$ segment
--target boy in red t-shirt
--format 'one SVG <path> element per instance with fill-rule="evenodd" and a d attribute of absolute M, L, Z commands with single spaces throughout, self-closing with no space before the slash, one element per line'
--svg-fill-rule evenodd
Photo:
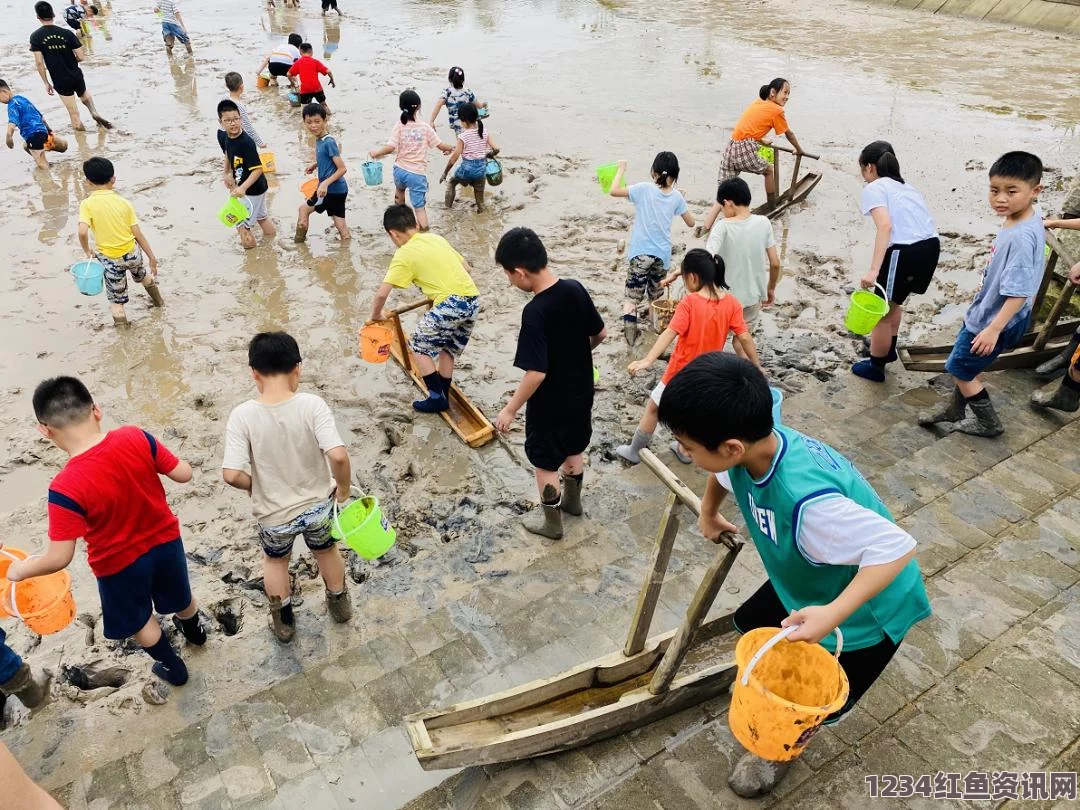
<path fill-rule="evenodd" d="M 660 383 L 652 391 L 644 412 L 630 444 L 617 446 L 616 453 L 631 465 L 640 463 L 640 451 L 650 444 L 658 423 L 658 409 L 666 384 L 684 367 L 701 354 L 723 350 L 729 331 L 734 333 L 736 345 L 741 347 L 751 362 L 760 367 L 754 343 L 743 317 L 741 304 L 732 294 L 726 293 L 725 268 L 723 260 L 702 249 L 693 249 L 687 253 L 682 262 L 681 274 L 689 294 L 680 301 L 670 323 L 644 359 L 630 363 L 628 369 L 632 376 L 650 367 L 678 337 L 677 342 Z M 692 462 L 677 440 L 671 443 L 671 449 L 681 462 L 688 464 Z"/>
<path fill-rule="evenodd" d="M 313 50 L 311 43 L 302 43 L 299 48 L 301 56 L 288 70 L 287 76 L 299 76 L 299 91 L 301 106 L 316 101 L 323 105 L 328 114 L 329 110 L 319 75 L 328 75 L 330 87 L 336 87 L 332 73 L 326 65 L 312 56 Z"/>
<path fill-rule="evenodd" d="M 43 380 L 32 397 L 40 433 L 69 455 L 69 462 L 51 482 L 48 497 L 50 547 L 43 556 L 13 563 L 7 571 L 8 580 L 19 581 L 60 571 L 71 563 L 77 538 L 85 539 L 89 564 L 99 584 L 105 638 L 117 640 L 132 638 L 156 661 L 152 672 L 173 685 L 180 686 L 188 680 L 187 668 L 170 644 L 153 612 L 175 614 L 172 621 L 189 642 L 202 646 L 206 639 L 191 592 L 178 519 L 169 508 L 159 476 L 164 475 L 181 484 L 191 481 L 193 469 L 139 427 L 125 426 L 104 434 L 100 429 L 101 411 L 82 382 L 70 376 Z"/>

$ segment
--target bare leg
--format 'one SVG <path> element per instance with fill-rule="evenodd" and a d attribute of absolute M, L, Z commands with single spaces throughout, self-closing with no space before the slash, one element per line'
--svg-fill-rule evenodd
<path fill-rule="evenodd" d="M 259 220 L 258 223 L 263 234 L 268 237 L 272 237 L 276 235 L 277 231 L 273 221 L 268 218 L 267 219 Z"/>
<path fill-rule="evenodd" d="M 197 601 L 193 598 L 188 607 L 181 611 L 180 611 L 175 614 L 182 619 L 190 619 L 196 615 L 198 608 Z"/>
<path fill-rule="evenodd" d="M 561 490 L 561 483 L 558 471 L 552 471 L 535 468 L 536 483 L 542 500 L 553 493 L 557 499 Z M 564 465 L 570 461 L 568 458 Z"/>
<path fill-rule="evenodd" d="M 395 187 L 395 196 L 394 201 L 396 205 L 401 205 L 405 203 L 405 193 L 407 191 L 403 188 L 399 188 Z"/>
<path fill-rule="evenodd" d="M 455 364 L 455 358 L 446 351 L 440 353 L 438 360 L 438 370 L 440 375 L 447 379 L 452 378 Z"/>
<path fill-rule="evenodd" d="M 955 381 L 957 387 L 963 396 L 967 398 L 974 396 L 984 390 L 984 386 L 981 380 L 981 375 L 970 381 L 965 381 L 957 379 Z"/>
<path fill-rule="evenodd" d="M 337 547 L 335 546 L 324 550 L 312 552 L 314 556 L 327 590 L 334 594 L 341 593 L 345 586 L 345 570 L 342 557 Z"/>
<path fill-rule="evenodd" d="M 344 218 L 334 216 L 332 220 L 338 231 L 341 241 L 347 241 L 351 239 L 351 235 L 345 220 Z"/>
<path fill-rule="evenodd" d="M 291 587 L 288 568 L 291 557 L 270 557 L 263 554 L 264 591 L 268 597 L 277 597 L 283 600 L 291 595 Z"/>
<path fill-rule="evenodd" d="M 646 409 L 639 422 L 638 429 L 643 433 L 651 434 L 655 432 L 658 424 L 658 408 L 654 401 L 650 398 L 647 402 Z"/>
<path fill-rule="evenodd" d="M 28 150 L 28 152 L 35 162 L 38 168 L 47 169 L 49 165 L 47 158 L 46 158 L 44 150 Z"/>
<path fill-rule="evenodd" d="M 168 55 L 172 55 L 173 49 L 175 42 L 175 38 L 172 34 L 165 37 L 165 44 L 167 51 Z"/>
<path fill-rule="evenodd" d="M 432 358 L 426 355 L 416 354 L 414 352 L 414 356 L 420 376 L 426 376 L 432 373 L 436 370 L 436 363 Z"/>
<path fill-rule="evenodd" d="M 563 475 L 581 475 L 584 471 L 584 454 L 577 455 L 568 457 L 561 466 L 560 470 Z"/>
<path fill-rule="evenodd" d="M 426 212 L 426 208 L 415 209 L 416 218 L 420 231 L 425 231 L 429 230 L 429 220 Z"/>
<path fill-rule="evenodd" d="M 877 357 L 885 357 L 892 348 L 892 340 L 898 333 L 899 328 L 903 313 L 903 307 L 891 302 L 888 314 L 878 322 L 871 334 L 870 345 L 870 355 Z"/>
<path fill-rule="evenodd" d="M 251 229 L 245 226 L 239 226 L 237 229 L 242 246 L 246 249 L 253 249 L 256 245 L 256 241 Z"/>
<path fill-rule="evenodd" d="M 143 627 L 134 634 L 133 638 L 142 648 L 151 647 L 157 643 L 162 637 L 162 633 L 160 625 L 155 617 L 153 615 Z"/>
<path fill-rule="evenodd" d="M 770 202 L 774 201 L 777 195 L 777 185 L 775 172 L 772 166 L 771 166 L 766 169 L 764 176 L 764 180 L 767 199 Z"/>
<path fill-rule="evenodd" d="M 82 121 L 77 108 L 75 95 L 69 96 L 60 96 L 61 101 L 67 110 L 73 129 L 77 131 L 85 131 L 85 127 Z"/>
<path fill-rule="evenodd" d="M 112 125 L 109 121 L 100 116 L 97 111 L 91 95 L 88 90 L 81 98 L 82 102 L 86 107 L 95 121 L 100 126 L 106 129 L 111 129 Z"/>

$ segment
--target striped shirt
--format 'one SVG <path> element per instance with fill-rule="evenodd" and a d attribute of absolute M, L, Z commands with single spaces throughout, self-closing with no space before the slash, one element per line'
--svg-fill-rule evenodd
<path fill-rule="evenodd" d="M 250 136 L 259 148 L 266 148 L 267 144 L 259 136 L 254 128 L 248 113 L 244 104 L 227 93 L 221 98 L 234 102 L 237 106 L 241 119 L 243 131 Z"/>
<path fill-rule="evenodd" d="M 161 22 L 168 23 L 179 24 L 176 15 L 180 10 L 178 0 L 158 0 L 157 8 L 162 14 Z"/>
<path fill-rule="evenodd" d="M 269 58 L 269 63 L 282 64 L 291 66 L 301 55 L 297 47 L 287 43 L 272 52 Z"/>
<path fill-rule="evenodd" d="M 462 130 L 458 136 L 463 145 L 462 158 L 467 160 L 484 159 L 488 151 L 488 136 L 486 133 L 481 137 L 477 128 Z"/>

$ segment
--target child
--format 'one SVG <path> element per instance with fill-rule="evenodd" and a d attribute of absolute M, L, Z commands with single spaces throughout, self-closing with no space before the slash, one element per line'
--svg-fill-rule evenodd
<path fill-rule="evenodd" d="M 456 146 L 439 181 L 445 182 L 450 171 L 459 157 L 463 162 L 448 184 L 444 201 L 448 208 L 452 206 L 455 199 L 457 185 L 471 185 L 474 191 L 476 209 L 479 213 L 484 211 L 484 193 L 485 189 L 487 160 L 497 154 L 499 150 L 485 129 L 483 122 L 480 118 L 476 106 L 470 102 L 460 106 L 459 115 L 464 128 L 459 132 Z"/>
<path fill-rule="evenodd" d="M 343 242 L 348 241 L 351 237 L 345 221 L 345 205 L 348 194 L 348 185 L 344 178 L 347 171 L 336 140 L 328 133 L 325 106 L 317 103 L 310 103 L 303 108 L 304 123 L 316 139 L 315 155 L 316 161 L 305 169 L 306 175 L 316 171 L 320 183 L 314 195 L 299 207 L 299 216 L 294 241 L 300 244 L 306 240 L 311 213 L 325 213 L 330 216 Z"/>
<path fill-rule="evenodd" d="M 382 220 L 387 234 L 397 247 L 383 282 L 374 299 L 370 322 L 382 321 L 383 306 L 394 288 L 405 289 L 415 283 L 434 304 L 421 318 L 412 335 L 410 346 L 428 391 L 428 399 L 414 401 L 413 408 L 422 413 L 438 413 L 448 409 L 454 366 L 469 341 L 479 309 L 479 292 L 471 276 L 471 269 L 465 259 L 441 236 L 420 232 L 413 211 L 403 204 L 388 207 Z"/>
<path fill-rule="evenodd" d="M 70 28 L 77 32 L 83 31 L 86 27 L 86 18 L 98 14 L 98 10 L 96 6 L 89 5 L 85 0 L 72 0 L 69 6 L 65 7 L 64 16 L 65 20 Z"/>
<path fill-rule="evenodd" d="M 432 128 L 436 128 L 436 122 L 440 110 L 444 105 L 447 110 L 450 127 L 456 134 L 460 134 L 462 127 L 459 120 L 460 106 L 466 103 L 471 103 L 480 108 L 486 106 L 482 103 L 477 103 L 476 96 L 471 90 L 464 87 L 465 75 L 462 68 L 455 66 L 450 69 L 448 79 L 450 86 L 445 89 L 435 104 L 429 122 Z"/>
<path fill-rule="evenodd" d="M 1052 393 L 1037 391 L 1032 394 L 1031 401 L 1038 406 L 1069 412 L 1080 410 L 1080 327 L 1075 334 L 1063 353 L 1068 355 L 1064 363 L 1065 373 L 1059 388 Z M 1061 228 L 1080 231 L 1080 217 L 1047 220 L 1043 225 L 1047 228 Z M 1069 279 L 1074 285 L 1080 285 L 1080 263 L 1076 263 L 1070 270 Z M 1043 365 L 1048 367 L 1048 371 L 1044 371 L 1042 376 L 1046 378 L 1053 374 L 1060 373 L 1061 366 L 1049 362 Z"/>
<path fill-rule="evenodd" d="M 6 632 L 0 627 L 0 695 L 7 697 L 16 697 L 26 708 L 33 709 L 42 705 L 48 696 L 50 679 L 47 674 L 35 677 L 29 665 L 24 663 L 21 657 L 6 644 Z M 0 699 L 0 708 L 4 704 Z"/>
<path fill-rule="evenodd" d="M 905 301 L 910 293 L 922 294 L 926 292 L 935 271 L 940 252 L 940 243 L 932 217 L 921 194 L 904 181 L 892 145 L 884 141 L 875 141 L 864 148 L 859 157 L 860 172 L 867 184 L 862 193 L 862 209 L 864 216 L 870 216 L 877 229 L 870 271 L 859 281 L 862 288 L 873 290 L 879 285 L 890 303 L 888 314 L 878 322 L 870 336 L 870 358 L 853 364 L 852 373 L 874 382 L 885 382 L 885 365 L 897 360 L 896 343 Z"/>
<path fill-rule="evenodd" d="M 287 43 L 269 54 L 258 67 L 256 74 L 262 74 L 265 69 L 270 75 L 270 80 L 276 87 L 278 78 L 285 76 L 291 87 L 296 87 L 296 78 L 289 75 L 289 70 L 301 56 L 299 46 L 303 43 L 300 34 L 290 33 L 287 39 Z"/>
<path fill-rule="evenodd" d="M 337 0 L 322 0 L 322 16 L 326 17 L 327 11 L 331 9 L 338 13 L 341 17 L 341 11 L 338 9 Z"/>
<path fill-rule="evenodd" d="M 426 195 L 428 190 L 427 169 L 427 148 L 436 147 L 445 154 L 453 153 L 453 147 L 441 142 L 435 131 L 429 124 L 415 120 L 421 105 L 420 96 L 414 91 L 408 90 L 401 93 L 399 98 L 400 120 L 394 127 L 387 145 L 370 151 L 369 156 L 375 160 L 392 153 L 397 153 L 393 171 L 395 187 L 395 205 L 404 205 L 406 189 L 408 190 L 410 203 L 415 210 L 420 230 L 425 232 L 430 228 L 426 210 Z"/>
<path fill-rule="evenodd" d="M 932 613 L 915 556 L 915 540 L 895 524 L 883 501 L 849 461 L 826 444 L 773 422 L 771 393 L 763 373 L 747 361 L 726 353 L 714 352 L 697 357 L 671 380 L 659 404 L 659 418 L 687 449 L 695 464 L 708 473 L 698 527 L 707 539 L 717 542 L 721 533 L 737 529 L 718 512 L 728 492 L 733 494 L 769 580 L 734 613 L 734 625 L 740 633 L 761 627 L 800 625 L 787 639 L 823 644 L 830 652 L 835 650 L 834 629 L 843 631 L 843 649 L 839 659 L 851 686 L 847 702 L 827 723 L 848 712 L 885 669 L 910 627 Z M 793 762 L 770 762 L 747 753 L 738 761 L 728 780 L 736 794 L 749 798 L 769 792 L 777 785 Z"/>
<path fill-rule="evenodd" d="M 717 200 L 724 217 L 715 223 L 706 242 L 706 249 L 709 253 L 722 256 L 726 270 L 726 278 L 732 293 L 743 307 L 743 319 L 751 333 L 755 331 L 760 318 L 761 308 L 771 306 L 775 299 L 775 290 L 780 274 L 780 263 L 771 223 L 766 216 L 752 214 L 750 210 L 751 196 L 749 187 L 743 179 L 735 177 L 721 182 L 717 191 Z M 736 352 L 742 356 L 740 346 L 735 345 Z"/>
<path fill-rule="evenodd" d="M 265 237 L 273 237 L 277 230 L 269 218 L 266 199 L 268 185 L 263 172 L 261 159 L 254 140 L 243 130 L 242 118 L 237 104 L 229 98 L 219 102 L 217 109 L 219 120 L 218 143 L 224 155 L 224 182 L 232 196 L 244 200 L 250 212 L 248 217 L 236 226 L 242 245 L 245 249 L 253 249 L 256 243 L 252 229 L 257 222 Z"/>
<path fill-rule="evenodd" d="M 158 0 L 154 10 L 161 13 L 162 35 L 168 54 L 171 55 L 176 40 L 180 41 L 185 47 L 188 54 L 192 54 L 192 48 L 188 34 L 179 9 L 179 0 Z"/>
<path fill-rule="evenodd" d="M 592 435 L 591 416 L 594 392 L 592 351 L 607 337 L 603 321 L 586 289 L 576 280 L 560 279 L 549 269 L 546 249 L 537 235 L 529 228 L 515 227 L 503 235 L 497 247 L 494 261 L 503 268 L 512 287 L 534 294 L 523 310 L 514 364 L 526 373 L 496 421 L 496 429 L 506 434 L 523 404 L 526 408 L 525 454 L 533 465 L 541 502 L 539 518 L 529 518 L 522 522 L 526 531 L 558 541 L 563 535 L 562 512 L 579 517 L 583 512 L 581 497 L 584 474 L 584 454 Z"/>
<path fill-rule="evenodd" d="M 191 644 L 204 645 L 207 636 L 199 621 L 197 604 L 191 593 L 179 522 L 169 507 L 159 475 L 183 484 L 192 481 L 192 467 L 169 451 L 155 436 L 133 425 L 101 433 L 102 412 L 82 382 L 69 376 L 44 380 L 33 393 L 33 405 L 39 432 L 71 457 L 50 485 L 48 494 L 49 548 L 43 556 L 12 563 L 6 577 L 14 582 L 58 572 L 71 564 L 77 539 L 83 538 L 101 599 L 104 637 L 118 641 L 131 638 L 154 660 L 153 673 L 174 686 L 182 686 L 188 679 L 187 667 L 174 650 L 154 613 L 173 614 L 173 624 Z"/>
<path fill-rule="evenodd" d="M 252 123 L 246 107 L 241 101 L 244 89 L 244 83 L 241 74 L 237 72 L 228 72 L 225 76 L 225 84 L 228 92 L 223 96 L 223 100 L 228 100 L 234 103 L 240 115 L 243 130 L 254 142 L 258 148 L 263 149 L 267 148 L 267 144 L 257 133 Z"/>
<path fill-rule="evenodd" d="M 628 197 L 635 206 L 636 211 L 628 255 L 629 263 L 623 308 L 623 324 L 624 336 L 629 346 L 635 346 L 638 336 L 638 309 L 644 300 L 650 302 L 662 296 L 661 284 L 671 260 L 671 221 L 680 215 L 689 228 L 694 228 L 694 217 L 689 212 L 683 196 L 674 188 L 680 173 L 677 157 L 672 152 L 662 152 L 657 154 L 652 165 L 652 182 L 642 182 L 626 188 L 622 182 L 627 165 L 626 161 L 620 161 L 609 193 L 614 197 Z"/>
<path fill-rule="evenodd" d="M 13 135 L 17 130 L 24 141 L 24 148 L 33 159 L 38 167 L 44 169 L 48 167 L 45 151 L 51 131 L 38 110 L 29 100 L 22 96 L 13 94 L 8 84 L 0 79 L 0 103 L 8 106 L 8 124 L 6 136 L 6 143 L 9 149 L 14 149 Z"/>
<path fill-rule="evenodd" d="M 287 71 L 288 77 L 296 76 L 299 80 L 300 103 L 305 106 L 315 100 L 322 104 L 328 116 L 330 112 L 319 76 L 324 75 L 328 76 L 330 87 L 336 87 L 333 75 L 327 66 L 312 56 L 313 50 L 311 43 L 302 43 L 299 48 L 300 57 Z"/>
<path fill-rule="evenodd" d="M 1045 236 L 1042 217 L 1035 204 L 1041 190 L 1042 164 L 1038 157 L 1029 153 L 1017 151 L 1006 153 L 991 166 L 989 202 L 996 214 L 1005 218 L 983 274 L 982 285 L 968 309 L 945 368 L 954 377 L 955 385 L 949 402 L 937 411 L 922 414 L 918 421 L 923 427 L 947 422 L 949 429 L 978 436 L 993 437 L 1001 434 L 1004 429 L 979 375 L 1003 352 L 1017 345 L 1025 333 L 1032 309 L 1032 301 L 1042 280 Z M 964 418 L 967 407 L 972 409 L 972 417 Z"/>
<path fill-rule="evenodd" d="M 296 340 L 284 332 L 257 333 L 248 346 L 249 366 L 260 396 L 234 407 L 227 421 L 223 465 L 224 483 L 249 493 L 263 553 L 264 590 L 270 601 L 271 629 L 281 643 L 291 642 L 295 634 L 289 571 L 294 540 L 301 535 L 316 561 L 325 585 L 327 608 L 335 623 L 347 622 L 352 615 L 342 558 L 331 532 L 334 504 L 343 504 L 350 496 L 351 467 L 348 453 L 338 433 L 330 407 L 317 395 L 298 391 L 302 361 Z"/>
<path fill-rule="evenodd" d="M 640 450 L 649 446 L 656 428 L 658 407 L 667 383 L 696 356 L 707 352 L 722 351 L 731 331 L 745 354 L 755 365 L 759 365 L 753 340 L 743 319 L 741 306 L 735 297 L 724 292 L 728 287 L 725 281 L 725 265 L 721 258 L 699 248 L 688 251 L 682 262 L 681 275 L 689 293 L 679 303 L 669 325 L 644 359 L 630 363 L 628 369 L 632 376 L 650 367 L 666 351 L 673 341 L 678 340 L 662 378 L 650 395 L 645 411 L 630 444 L 617 446 L 616 453 L 631 464 L 640 464 Z M 677 440 L 671 443 L 671 449 L 680 462 L 688 465 L 691 461 Z"/>
<path fill-rule="evenodd" d="M 80 202 L 78 233 L 81 246 L 87 259 L 95 259 L 104 266 L 104 278 L 107 298 L 116 328 L 130 326 L 123 306 L 128 303 L 127 286 L 127 275 L 145 287 L 154 307 L 163 307 L 163 299 L 157 284 L 158 266 L 156 257 L 141 230 L 132 204 L 115 192 L 115 174 L 113 164 L 105 158 L 93 157 L 83 163 L 84 176 L 92 190 L 90 195 Z M 88 236 L 93 231 L 96 251 L 91 251 Z M 143 263 L 144 253 L 149 265 L 149 275 Z"/>
<path fill-rule="evenodd" d="M 798 154 L 802 152 L 801 147 L 794 133 L 789 129 L 784 110 L 791 94 L 791 85 L 786 79 L 777 78 L 759 89 L 759 99 L 754 101 L 743 113 L 732 132 L 731 137 L 723 155 L 719 171 L 718 182 L 738 176 L 740 172 L 745 171 L 764 176 L 768 203 L 773 202 L 777 195 L 777 181 L 772 163 L 763 159 L 758 153 L 761 141 L 773 130 L 777 136 L 784 135 Z M 704 230 L 710 230 L 718 212 L 714 209 L 704 223 Z"/>

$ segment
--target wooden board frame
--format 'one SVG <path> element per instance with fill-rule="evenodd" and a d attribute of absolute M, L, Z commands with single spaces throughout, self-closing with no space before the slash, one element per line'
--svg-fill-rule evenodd
<path fill-rule="evenodd" d="M 780 168 L 780 152 L 786 152 L 795 156 L 790 185 L 773 199 L 753 209 L 753 213 L 766 216 L 770 219 L 774 219 L 792 206 L 805 200 L 822 178 L 822 174 L 810 172 L 800 178 L 799 174 L 803 157 L 818 161 L 819 155 L 801 152 L 774 143 L 767 146 L 774 151 L 772 163 L 775 177 L 779 188 Z"/>

